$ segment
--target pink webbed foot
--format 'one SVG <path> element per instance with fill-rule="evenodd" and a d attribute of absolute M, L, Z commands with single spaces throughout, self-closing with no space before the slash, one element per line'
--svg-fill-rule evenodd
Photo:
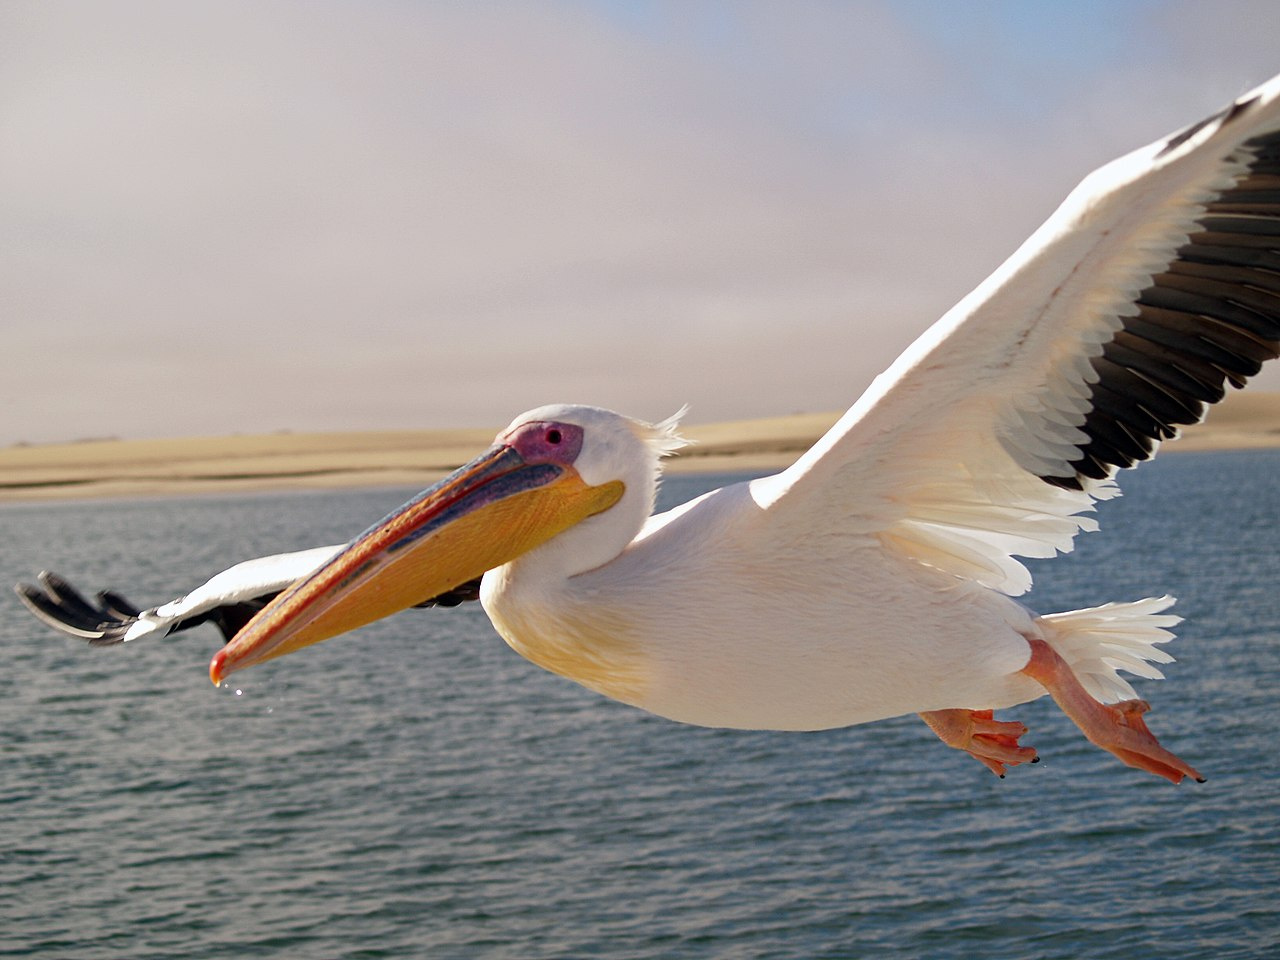
<path fill-rule="evenodd" d="M 1113 704 L 1103 704 L 1088 694 L 1065 661 L 1043 640 L 1033 639 L 1031 660 L 1022 672 L 1044 686 L 1056 703 L 1081 730 L 1089 741 L 1115 755 L 1127 765 L 1165 778 L 1176 784 L 1189 776 L 1201 783 L 1205 780 L 1192 766 L 1161 746 L 1142 718 L 1151 707 L 1144 700 L 1128 700 Z"/>
<path fill-rule="evenodd" d="M 993 710 L 946 709 L 918 714 L 945 744 L 968 753 L 999 777 L 1004 778 L 1007 766 L 1039 762 L 1034 748 L 1019 745 L 1018 739 L 1027 732 L 1026 726 L 1019 722 L 999 721 L 993 720 Z"/>

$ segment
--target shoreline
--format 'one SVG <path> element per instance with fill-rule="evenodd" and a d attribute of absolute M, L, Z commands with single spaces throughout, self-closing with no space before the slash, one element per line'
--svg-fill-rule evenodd
<path fill-rule="evenodd" d="M 385 486 L 427 486 L 489 446 L 496 429 L 473 428 L 414 431 L 372 431 L 352 433 L 288 433 L 150 440 L 99 440 L 47 445 L 16 445 L 0 450 L 0 503 L 176 496 L 214 493 L 333 489 Z M 694 444 L 667 461 L 668 473 L 760 471 L 782 470 L 811 446 L 841 415 L 829 412 L 706 424 L 691 424 L 682 431 Z M 1186 452 L 1280 447 L 1280 393 L 1234 393 L 1211 411 L 1208 422 L 1187 428 L 1180 439 L 1166 443 L 1161 450 Z"/>

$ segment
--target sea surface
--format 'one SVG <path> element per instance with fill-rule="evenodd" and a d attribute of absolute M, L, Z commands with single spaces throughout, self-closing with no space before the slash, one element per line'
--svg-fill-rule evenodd
<path fill-rule="evenodd" d="M 1171 592 L 1184 618 L 1167 682 L 1140 681 L 1155 731 L 1208 775 L 1208 783 L 1172 786 L 1092 748 L 1046 698 L 1017 709 L 1044 761 L 997 780 L 972 759 L 942 746 L 916 717 L 816 734 L 718 731 L 678 725 L 605 700 L 520 659 L 495 635 L 478 607 L 413 611 L 210 686 L 205 671 L 221 637 L 209 626 L 160 642 L 98 650 L 53 634 L 24 613 L 6 586 L 47 567 L 88 588 L 117 587 L 134 602 L 160 603 L 245 557 L 346 540 L 414 492 L 391 490 L 3 506 L 0 516 L 0 957 L 95 958 L 865 958 L 1280 958 L 1280 453 L 1172 454 L 1124 478 L 1127 497 L 1101 506 L 1102 533 L 1083 538 L 1075 555 L 1039 564 L 1031 606 L 1042 612 Z M 675 477 L 663 489 L 669 504 L 734 478 Z"/>

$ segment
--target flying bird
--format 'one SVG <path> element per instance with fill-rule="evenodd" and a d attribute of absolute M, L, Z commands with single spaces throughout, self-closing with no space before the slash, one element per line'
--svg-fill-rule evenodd
<path fill-rule="evenodd" d="M 240 563 L 175 601 L 142 610 L 110 591 L 89 599 L 52 573 L 16 590 L 32 612 L 61 631 L 99 643 L 133 642 L 213 621 L 229 639 L 209 666 L 212 680 L 412 607 L 479 600 L 505 642 L 534 663 L 617 700 L 677 721 L 717 727 L 789 730 L 836 728 L 916 712 L 946 744 L 973 755 L 994 773 L 1038 759 L 1022 724 L 992 714 L 1048 694 L 1091 741 L 1129 765 L 1178 782 L 1199 772 L 1160 744 L 1143 720 L 1147 707 L 1120 672 L 1157 678 L 1175 618 L 1167 596 L 1042 615 L 1017 601 L 1032 581 L 1020 559 L 1069 552 L 1078 533 L 1095 529 L 1092 505 L 1117 494 L 1116 472 L 1151 458 L 1159 446 L 1280 353 L 1280 80 L 1279 76 L 1218 113 L 1094 171 L 996 272 L 923 334 L 810 450 L 779 474 L 724 487 L 661 514 L 653 514 L 662 458 L 681 446 L 676 417 L 654 425 L 587 405 L 544 406 L 517 417 L 485 452 L 347 543 Z"/>

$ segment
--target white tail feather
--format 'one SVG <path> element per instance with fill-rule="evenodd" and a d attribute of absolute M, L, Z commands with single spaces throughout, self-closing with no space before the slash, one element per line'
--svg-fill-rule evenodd
<path fill-rule="evenodd" d="M 1117 673 L 1120 669 L 1145 678 L 1160 679 L 1164 676 L 1154 663 L 1170 663 L 1175 658 L 1157 646 L 1174 638 L 1169 629 L 1182 621 L 1180 617 L 1165 613 L 1176 601 L 1170 595 L 1125 603 L 1116 603 L 1044 616 L 1037 619 L 1050 646 L 1066 661 L 1088 693 L 1102 702 L 1114 702 L 1138 697 L 1131 685 Z"/>

